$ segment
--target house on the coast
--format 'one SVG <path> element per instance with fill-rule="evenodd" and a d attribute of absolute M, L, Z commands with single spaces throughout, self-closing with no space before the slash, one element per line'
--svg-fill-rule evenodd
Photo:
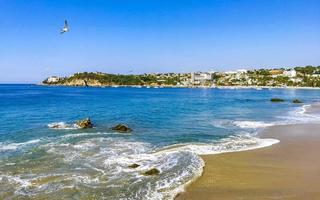
<path fill-rule="evenodd" d="M 59 82 L 60 78 L 56 76 L 50 76 L 52 77 L 48 77 L 46 81 L 46 82 L 51 84 Z"/>
<path fill-rule="evenodd" d="M 201 85 L 208 81 L 211 81 L 212 79 L 212 74 L 208 72 L 195 72 L 191 73 L 191 83 L 194 85 Z"/>

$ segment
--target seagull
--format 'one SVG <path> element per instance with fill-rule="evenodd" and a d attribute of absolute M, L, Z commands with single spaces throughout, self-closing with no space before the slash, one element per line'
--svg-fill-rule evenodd
<path fill-rule="evenodd" d="M 64 25 L 65 26 L 61 29 L 60 34 L 62 34 L 69 31 L 67 20 L 65 20 Z"/>

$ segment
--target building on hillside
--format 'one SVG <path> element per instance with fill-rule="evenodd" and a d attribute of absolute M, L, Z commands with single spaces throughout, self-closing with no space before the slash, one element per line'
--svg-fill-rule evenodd
<path fill-rule="evenodd" d="M 291 70 L 287 70 L 283 72 L 283 75 L 289 77 L 296 77 L 297 76 L 297 72 L 293 69 L 289 69 Z"/>
<path fill-rule="evenodd" d="M 191 74 L 191 83 L 197 85 L 199 85 L 205 83 L 207 81 L 211 81 L 212 79 L 212 74 L 207 72 L 194 72 L 192 73 Z"/>
<path fill-rule="evenodd" d="M 241 69 L 237 70 L 237 73 L 247 73 L 247 70 L 245 69 Z"/>
<path fill-rule="evenodd" d="M 236 75 L 235 78 L 238 79 L 245 78 L 245 74 L 247 73 L 247 70 L 243 69 L 238 70 L 236 71 Z"/>
<path fill-rule="evenodd" d="M 56 76 L 52 76 L 48 78 L 47 78 L 46 82 L 49 83 L 55 83 L 59 82 L 60 78 Z"/>
<path fill-rule="evenodd" d="M 228 75 L 235 74 L 238 72 L 236 71 L 225 71 L 227 72 L 223 72 Z"/>

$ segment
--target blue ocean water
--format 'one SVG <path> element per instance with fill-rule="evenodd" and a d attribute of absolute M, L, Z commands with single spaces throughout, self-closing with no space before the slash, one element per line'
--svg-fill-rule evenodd
<path fill-rule="evenodd" d="M 242 150 L 270 145 L 278 141 L 271 139 L 259 139 L 256 135 L 257 131 L 276 124 L 301 123 L 320 120 L 318 116 L 309 115 L 304 112 L 308 106 L 319 101 L 320 91 L 303 89 L 199 89 L 177 88 L 104 88 L 69 87 L 51 87 L 32 85 L 0 85 L 0 198 L 26 198 L 31 196 L 35 199 L 51 198 L 102 199 L 172 199 L 176 193 L 182 190 L 184 185 L 202 173 L 203 162 L 198 155 Z M 134 130 L 131 134 L 121 134 L 112 132 L 109 128 L 119 123 L 125 123 Z M 95 128 L 82 130 L 74 127 L 74 122 L 90 116 Z M 160 170 L 159 176 L 144 176 L 143 172 L 154 167 Z M 284 98 L 285 102 L 281 103 L 269 102 L 272 97 Z M 294 104 L 290 101 L 296 98 L 302 100 L 304 104 Z M 49 128 L 53 123 L 60 123 L 60 129 Z M 134 163 L 141 165 L 134 169 L 127 167 Z"/>

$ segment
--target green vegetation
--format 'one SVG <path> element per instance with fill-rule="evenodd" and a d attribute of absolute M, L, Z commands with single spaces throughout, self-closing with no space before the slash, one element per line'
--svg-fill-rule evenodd
<path fill-rule="evenodd" d="M 105 86 L 118 85 L 123 86 L 138 85 L 142 86 L 147 85 L 161 86 L 162 85 L 171 85 L 173 86 L 180 82 L 180 76 L 172 73 L 168 74 L 153 74 L 131 75 L 113 74 L 86 72 L 77 73 L 69 77 L 62 78 L 58 81 L 53 83 L 49 83 L 48 80 L 43 81 L 44 84 L 67 85 L 90 85 Z M 82 80 L 84 82 L 78 82 Z"/>

